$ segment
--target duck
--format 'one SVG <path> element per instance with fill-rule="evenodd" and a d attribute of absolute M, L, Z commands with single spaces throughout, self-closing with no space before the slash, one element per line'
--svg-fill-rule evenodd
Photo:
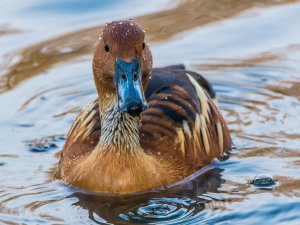
<path fill-rule="evenodd" d="M 94 81 L 98 97 L 82 109 L 68 133 L 67 137 L 60 156 L 55 178 L 73 187 L 95 192 L 114 194 L 128 194 L 164 188 L 181 181 L 197 172 L 207 165 L 211 164 L 212 160 L 227 152 L 232 144 L 229 130 L 215 102 L 216 95 L 210 83 L 202 76 L 195 72 L 186 70 L 183 65 L 177 65 L 160 68 L 153 68 L 153 60 L 149 45 L 145 40 L 145 31 L 133 20 L 108 22 L 103 28 L 94 52 L 92 65 Z"/>

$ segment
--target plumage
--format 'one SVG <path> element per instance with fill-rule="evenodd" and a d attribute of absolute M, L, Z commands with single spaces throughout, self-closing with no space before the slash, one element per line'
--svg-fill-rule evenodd
<path fill-rule="evenodd" d="M 144 32 L 132 21 L 118 21 L 110 24 L 103 30 L 104 43 L 99 42 L 95 52 L 93 66 L 95 82 L 99 97 L 82 110 L 69 131 L 67 140 L 63 149 L 56 177 L 73 186 L 95 191 L 113 193 L 129 193 L 162 187 L 179 181 L 210 163 L 212 159 L 227 151 L 231 145 L 231 138 L 225 122 L 213 100 L 215 93 L 207 80 L 197 73 L 185 70 L 184 65 L 178 65 L 162 68 L 151 69 L 152 65 L 152 57 L 147 45 L 144 50 L 139 50 L 137 46 L 143 46 Z M 116 94 L 116 89 L 112 72 L 115 65 L 113 61 L 117 57 L 131 58 L 138 57 L 141 61 L 142 80 L 141 85 L 144 89 L 144 95 L 149 107 L 143 110 L 140 116 L 133 116 L 121 111 L 117 104 L 120 97 Z M 108 41 L 114 50 L 111 54 L 112 60 L 103 52 L 102 48 Z"/>

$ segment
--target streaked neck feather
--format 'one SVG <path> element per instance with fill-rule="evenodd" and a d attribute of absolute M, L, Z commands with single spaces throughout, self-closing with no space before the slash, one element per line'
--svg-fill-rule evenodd
<path fill-rule="evenodd" d="M 100 108 L 101 128 L 101 136 L 98 144 L 96 148 L 103 150 L 107 149 L 112 150 L 117 150 L 129 152 L 130 151 L 138 151 L 142 150 L 139 140 L 139 118 L 130 116 L 129 114 L 124 112 L 120 112 L 115 100 L 111 102 L 104 102 L 107 104 L 101 104 L 103 108 Z"/>

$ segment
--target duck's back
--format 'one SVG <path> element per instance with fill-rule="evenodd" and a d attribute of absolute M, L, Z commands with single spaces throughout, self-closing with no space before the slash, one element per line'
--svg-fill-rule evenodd
<path fill-rule="evenodd" d="M 188 174 L 210 163 L 213 158 L 217 157 L 230 147 L 231 141 L 229 132 L 225 122 L 217 108 L 214 101 L 215 93 L 208 81 L 198 74 L 194 72 L 186 71 L 184 67 L 179 65 L 154 70 L 145 93 L 149 106 L 142 114 L 142 121 L 140 129 L 140 141 L 143 148 L 150 153 L 170 162 L 170 164 L 181 164 L 188 170 Z"/>

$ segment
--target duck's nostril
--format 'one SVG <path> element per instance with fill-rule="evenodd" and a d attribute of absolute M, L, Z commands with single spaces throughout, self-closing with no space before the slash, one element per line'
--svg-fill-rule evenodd
<path fill-rule="evenodd" d="M 136 72 L 133 74 L 133 78 L 135 82 L 136 81 L 138 80 L 138 74 Z"/>
<path fill-rule="evenodd" d="M 125 73 L 122 73 L 121 76 L 124 81 L 126 80 L 126 76 Z"/>

